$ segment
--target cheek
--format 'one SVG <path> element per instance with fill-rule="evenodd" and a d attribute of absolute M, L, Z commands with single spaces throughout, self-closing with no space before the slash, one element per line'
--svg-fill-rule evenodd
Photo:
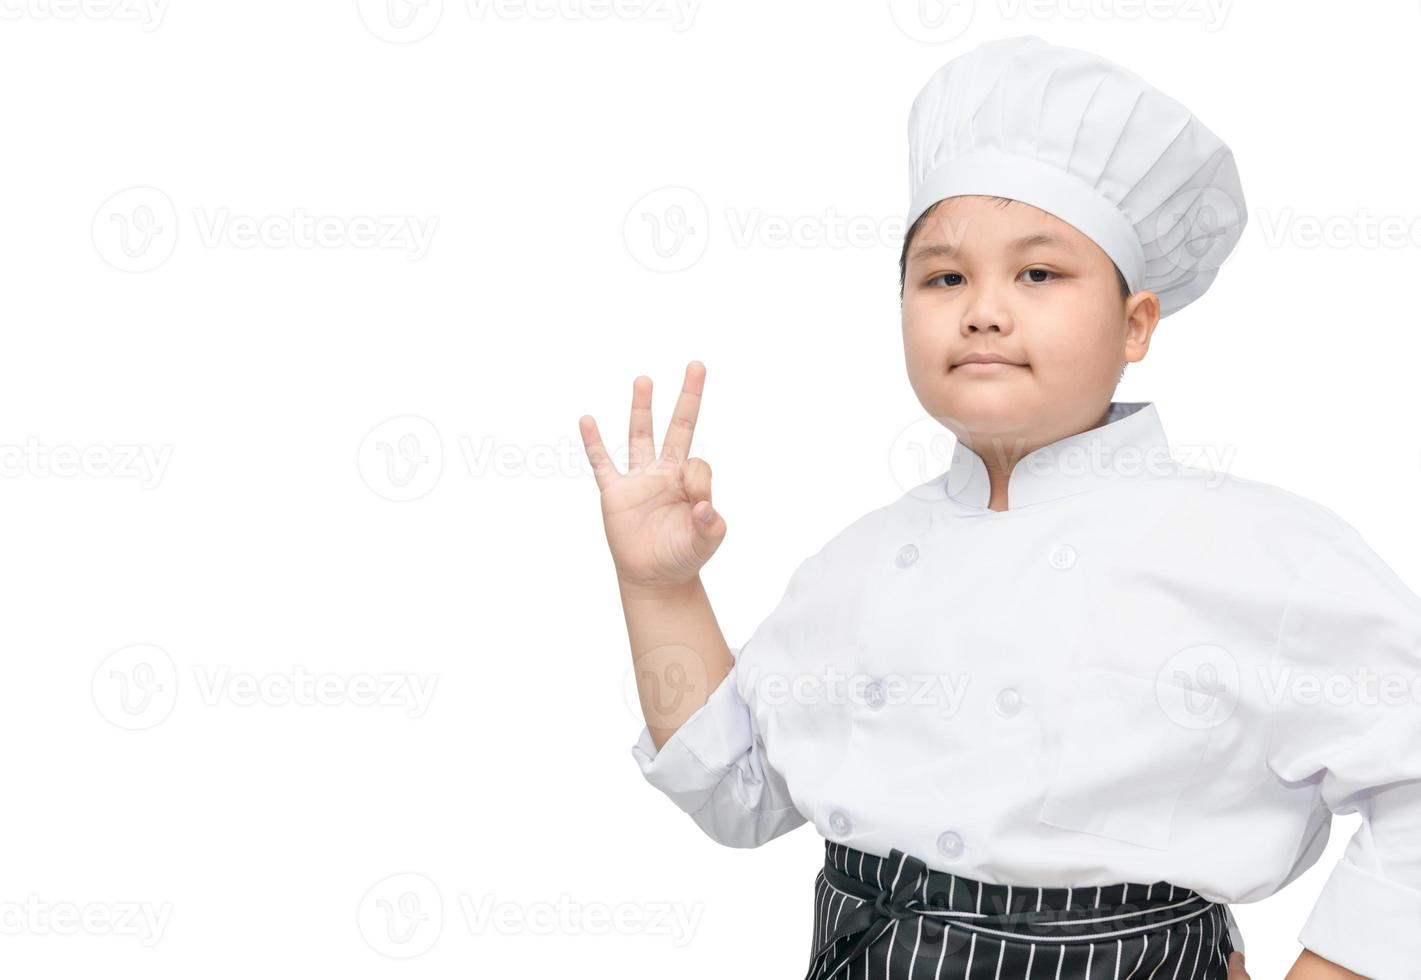
<path fill-rule="evenodd" d="M 903 323 L 903 345 L 910 372 L 931 372 L 945 365 L 948 345 L 948 333 L 940 326 L 934 326 L 929 319 L 909 317 L 905 308 Z"/>
<path fill-rule="evenodd" d="M 1117 293 L 1104 296 L 1096 289 L 1074 288 L 1040 298 L 1041 308 L 1032 311 L 1032 322 L 1042 328 L 1033 331 L 1033 337 L 1058 349 L 1073 347 L 1081 350 L 1098 352 L 1119 344 L 1123 335 L 1123 317 Z"/>
<path fill-rule="evenodd" d="M 1118 364 L 1121 359 L 1119 339 L 1102 328 L 1098 320 L 1093 320 L 1087 316 L 1077 316 L 1073 320 L 1059 324 L 1061 329 L 1038 333 L 1033 339 L 1032 352 L 1043 374 L 1062 373 L 1078 377 L 1085 375 L 1104 377 L 1118 372 Z"/>

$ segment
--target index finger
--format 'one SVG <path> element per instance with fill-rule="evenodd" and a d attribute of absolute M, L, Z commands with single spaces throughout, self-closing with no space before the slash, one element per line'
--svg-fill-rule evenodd
<path fill-rule="evenodd" d="M 693 359 L 687 366 L 682 388 L 665 435 L 661 457 L 683 462 L 687 458 L 702 398 L 706 369 L 702 362 Z"/>

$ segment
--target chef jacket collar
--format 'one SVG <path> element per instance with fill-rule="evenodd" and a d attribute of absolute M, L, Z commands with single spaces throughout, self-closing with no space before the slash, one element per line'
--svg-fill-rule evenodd
<path fill-rule="evenodd" d="M 1111 402 L 1105 422 L 1094 428 L 1062 438 L 1033 450 L 1017 462 L 1008 479 L 1008 511 L 1128 481 L 1175 472 L 1170 450 L 1153 402 Z M 990 480 L 983 458 L 958 439 L 944 484 L 946 496 L 969 508 L 989 510 Z"/>

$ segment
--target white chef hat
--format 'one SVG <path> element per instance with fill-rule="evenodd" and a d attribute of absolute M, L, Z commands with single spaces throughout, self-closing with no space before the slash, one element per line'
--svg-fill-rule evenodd
<path fill-rule="evenodd" d="M 1246 221 L 1245 201 L 1231 150 L 1183 106 L 1122 67 L 1093 54 L 1048 43 L 1032 34 L 985 42 L 941 66 L 915 99 L 908 119 L 910 200 L 906 228 L 939 199 L 965 194 L 994 195 L 1032 204 L 1068 223 L 1099 245 L 1120 269 L 1131 291 L 1150 290 L 1159 296 L 1162 317 L 1180 309 L 1203 294 L 1238 241 Z"/>

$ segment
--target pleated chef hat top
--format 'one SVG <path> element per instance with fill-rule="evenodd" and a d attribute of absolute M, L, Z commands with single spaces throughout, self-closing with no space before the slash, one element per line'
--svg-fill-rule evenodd
<path fill-rule="evenodd" d="M 1204 293 L 1241 236 L 1246 220 L 1245 200 L 1231 149 L 1181 105 L 1122 67 L 1091 53 L 1048 43 L 1032 34 L 986 42 L 942 65 L 915 98 L 908 118 L 910 199 L 906 228 L 936 201 L 963 194 L 994 195 L 1033 204 L 1068 223 L 1099 245 L 1119 267 L 1132 293 L 1145 288 L 1158 294 L 1162 317 L 1179 310 Z"/>

